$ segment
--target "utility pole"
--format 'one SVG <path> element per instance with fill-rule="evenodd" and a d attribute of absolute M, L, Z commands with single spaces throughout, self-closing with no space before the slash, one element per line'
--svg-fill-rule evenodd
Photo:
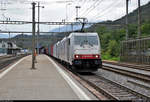
<path fill-rule="evenodd" d="M 141 36 L 141 13 L 140 0 L 138 0 L 138 36 L 139 40 Z M 137 48 L 138 56 L 138 60 L 139 62 L 142 58 L 141 57 L 141 50 L 140 46 L 141 48 L 141 43 L 138 43 L 138 50 Z"/>
<path fill-rule="evenodd" d="M 129 27 L 128 22 L 128 4 L 129 0 L 126 0 L 126 40 L 128 40 L 129 31 L 128 28 Z"/>
<path fill-rule="evenodd" d="M 30 69 L 35 69 L 35 26 L 36 28 L 35 24 L 36 26 L 35 19 L 35 7 L 36 3 L 34 1 L 32 4 L 32 68 Z"/>
<path fill-rule="evenodd" d="M 67 8 L 67 3 L 66 6 L 66 22 L 68 19 Z"/>
<path fill-rule="evenodd" d="M 39 25 L 40 19 L 40 7 L 44 8 L 44 6 L 40 6 L 40 2 L 38 2 L 38 6 L 35 7 L 38 7 L 38 25 L 37 38 L 37 54 L 39 54 L 39 47 L 38 49 L 39 45 L 39 41 L 40 29 L 40 23 Z"/>
<path fill-rule="evenodd" d="M 76 22 L 78 18 L 78 9 L 82 7 L 79 6 L 76 6 Z"/>
<path fill-rule="evenodd" d="M 66 4 L 66 21 L 68 21 L 68 12 L 67 12 L 68 8 L 67 7 L 68 7 L 68 5 L 71 5 L 71 3 Z M 68 28 L 66 24 L 66 32 L 67 32 L 67 28 Z M 67 2 L 66 2 L 67 3 Z"/>
<path fill-rule="evenodd" d="M 11 41 L 10 40 L 10 32 L 8 33 L 9 35 L 9 39 L 8 43 L 9 41 L 8 46 L 8 50 L 10 50 L 11 46 L 10 45 Z M 8 51 L 7 52 L 8 54 Z"/>
<path fill-rule="evenodd" d="M 138 38 L 142 37 L 141 36 L 141 13 L 140 0 L 138 0 Z"/>

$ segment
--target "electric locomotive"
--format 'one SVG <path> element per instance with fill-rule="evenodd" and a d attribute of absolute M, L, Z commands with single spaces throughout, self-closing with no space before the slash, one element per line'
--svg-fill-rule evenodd
<path fill-rule="evenodd" d="M 71 68 L 78 72 L 93 72 L 99 70 L 97 69 L 102 67 L 101 52 L 100 41 L 99 37 L 97 33 L 83 33 L 73 32 L 75 33 L 71 33 L 68 37 L 66 37 L 57 43 L 52 47 L 51 52 L 53 52 L 54 53 L 50 55 L 52 56 L 64 63 L 65 63 L 71 66 Z"/>

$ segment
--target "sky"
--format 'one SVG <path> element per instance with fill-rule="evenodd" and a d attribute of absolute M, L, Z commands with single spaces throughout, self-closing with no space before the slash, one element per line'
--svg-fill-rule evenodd
<path fill-rule="evenodd" d="M 32 21 L 32 7 L 31 3 L 34 2 L 40 2 L 42 7 L 43 5 L 44 7 L 45 8 L 41 8 L 40 11 L 40 21 L 47 22 L 53 22 L 62 21 L 62 19 L 66 19 L 66 21 L 75 21 L 76 13 L 76 11 L 75 6 L 79 6 L 81 7 L 79 10 L 79 17 L 84 17 L 88 18 L 88 21 L 91 22 L 95 22 L 107 20 L 115 20 L 125 15 L 126 13 L 126 3 L 125 1 L 127 0 L 0 0 L 0 20 L 5 20 L 8 18 L 13 21 L 17 20 L 21 21 L 25 20 L 26 21 Z M 32 30 L 32 26 L 29 24 L 27 25 L 0 25 L 0 30 L 9 31 L 30 31 Z M 138 6 L 137 1 L 139 0 L 130 0 L 129 3 L 129 12 L 131 12 L 137 8 Z M 41 25 L 40 26 L 40 31 L 47 32 L 55 28 L 59 27 L 60 26 Z M 141 0 L 141 5 L 143 5 L 149 2 L 150 0 Z M 37 9 L 36 7 L 36 22 L 37 20 Z"/>

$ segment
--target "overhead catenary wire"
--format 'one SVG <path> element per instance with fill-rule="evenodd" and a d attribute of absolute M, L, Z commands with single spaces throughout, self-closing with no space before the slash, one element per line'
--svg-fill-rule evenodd
<path fill-rule="evenodd" d="M 85 12 L 85 14 L 87 14 L 87 15 L 92 12 L 93 9 L 93 10 L 99 6 L 100 3 L 102 3 L 103 0 L 98 0 L 98 1 L 96 1 L 90 6 L 91 7 L 86 9 L 86 11 L 88 11 L 88 12 Z M 109 8 L 108 6 L 107 8 Z M 83 15 L 81 15 L 82 17 Z M 113 3 L 114 3 L 114 2 Z M 111 4 L 112 5 L 112 4 Z M 104 10 L 105 11 L 105 10 Z M 83 13 L 82 14 L 83 14 Z"/>
<path fill-rule="evenodd" d="M 82 11 L 84 4 L 85 6 L 87 2 L 86 1 L 88 0 L 84 0 L 82 4 L 79 5 L 83 5 L 82 6 L 81 8 L 81 12 Z M 69 21 L 73 20 L 76 14 L 75 13 L 70 17 Z M 78 6 L 79 4 L 79 1 L 74 4 L 72 5 L 75 5 L 74 8 L 77 4 Z"/>
<path fill-rule="evenodd" d="M 107 5 L 109 6 L 101 10 L 102 11 L 104 12 L 100 12 L 96 15 L 91 18 L 94 18 L 96 20 L 97 20 L 102 17 L 107 13 L 111 11 L 113 8 L 119 6 L 117 5 L 121 5 L 119 4 L 123 1 L 121 0 L 116 1 L 118 2 L 113 2 L 109 5 Z"/>
<path fill-rule="evenodd" d="M 80 16 L 83 16 L 86 15 L 86 16 L 89 14 L 96 8 L 99 6 L 100 3 L 102 3 L 103 0 L 96 0 L 94 3 L 92 3 L 92 5 L 91 4 L 89 8 L 85 9 L 85 11 L 84 10 L 80 10 L 83 11 L 83 13 L 82 12 Z M 111 7 L 112 8 L 111 6 L 114 5 L 116 2 L 111 3 L 107 8 L 105 8 L 102 10 L 103 12 L 97 13 L 99 14 L 102 13 L 103 14 L 103 12 L 106 12 L 107 11 L 107 8 L 109 9 Z M 98 15 L 96 15 L 93 17 L 92 18 L 94 18 L 97 17 Z M 83 7 L 81 9 L 84 9 Z M 85 14 L 83 15 L 83 14 Z M 117 1 L 118 2 L 118 1 Z"/>
<path fill-rule="evenodd" d="M 82 16 L 86 16 L 85 15 L 87 16 L 89 14 L 101 4 L 104 0 L 99 0 L 101 1 L 97 2 L 98 3 L 94 5 L 92 9 L 91 9 L 86 13 L 84 13 L 86 14 Z"/>
<path fill-rule="evenodd" d="M 99 0 L 96 0 L 91 6 L 83 11 L 84 12 L 80 14 L 83 15 L 87 13 Z"/>
<path fill-rule="evenodd" d="M 89 6 L 92 7 L 95 2 L 92 5 L 88 5 L 89 3 L 88 1 L 92 2 L 95 1 L 95 0 L 92 0 L 92 1 L 91 0 L 82 0 L 83 1 L 82 4 L 80 4 L 81 8 L 80 10 L 82 14 L 83 12 L 87 12 L 87 10 L 88 8 L 85 9 L 85 7 L 88 7 Z M 73 16 L 71 16 L 69 20 L 72 20 L 75 15 L 75 14 Z M 79 5 L 79 1 L 78 4 L 77 3 L 73 5 Z M 98 2 L 99 0 L 96 0 Z M 82 11 L 84 11 L 82 12 Z M 81 2 L 80 2 L 81 3 Z M 82 15 L 81 15 L 82 16 Z"/>
<path fill-rule="evenodd" d="M 107 12 L 115 6 L 115 4 L 117 4 L 118 2 L 117 0 L 117 3 L 115 2 L 116 3 L 113 2 L 109 4 L 109 5 L 102 9 L 100 10 L 103 12 L 100 12 L 97 14 L 93 16 L 95 18 L 100 16 L 100 14 L 105 14 L 103 13 Z"/>

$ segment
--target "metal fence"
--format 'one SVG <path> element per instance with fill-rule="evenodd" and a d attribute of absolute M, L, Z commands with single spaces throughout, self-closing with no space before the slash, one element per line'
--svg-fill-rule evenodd
<path fill-rule="evenodd" d="M 120 60 L 123 62 L 127 62 L 141 64 L 146 64 L 150 65 L 150 37 L 146 38 L 132 40 L 122 41 L 121 45 L 121 49 Z"/>

